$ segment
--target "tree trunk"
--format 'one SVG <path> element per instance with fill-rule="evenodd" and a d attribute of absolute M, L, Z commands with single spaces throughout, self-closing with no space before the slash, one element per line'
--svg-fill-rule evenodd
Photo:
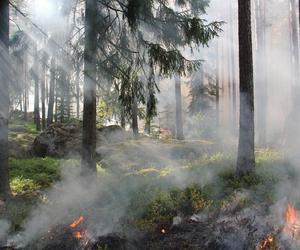
<path fill-rule="evenodd" d="M 40 115 L 40 110 L 39 103 L 40 99 L 39 94 L 39 85 L 38 68 L 38 64 L 37 57 L 38 57 L 37 53 L 37 49 L 35 47 L 35 60 L 32 71 L 32 78 L 34 82 L 34 122 L 36 126 L 36 130 L 39 131 L 41 130 Z"/>
<path fill-rule="evenodd" d="M 79 121 L 80 115 L 80 66 L 78 65 L 76 69 L 76 81 L 75 79 L 76 83 L 76 116 Z"/>
<path fill-rule="evenodd" d="M 25 51 L 23 63 L 24 71 L 24 102 L 24 121 L 27 122 L 28 118 L 28 87 L 28 75 L 27 58 L 27 51 Z"/>
<path fill-rule="evenodd" d="M 0 107 L 0 197 L 5 198 L 9 196 L 10 192 L 9 179 L 8 156 L 8 127 L 9 105 L 9 77 L 4 72 L 0 72 Z M 1 0 L 0 3 L 0 47 L 2 51 L 0 59 L 0 65 L 6 64 L 1 57 L 9 57 L 9 48 L 8 50 L 9 42 L 9 0 Z M 0 67 L 0 71 L 1 71 L 1 66 Z"/>
<path fill-rule="evenodd" d="M 182 110 L 182 105 L 181 86 L 181 80 L 180 76 L 176 76 L 175 79 L 175 91 L 176 109 L 176 139 L 178 140 L 182 140 L 184 139 L 183 130 Z"/>
<path fill-rule="evenodd" d="M 256 68 L 257 66 L 256 75 L 256 82 L 257 86 L 256 90 L 257 102 L 257 121 L 258 141 L 259 145 L 264 146 L 266 145 L 266 128 L 267 106 L 268 102 L 267 101 L 267 77 L 266 68 L 267 64 L 266 59 L 266 47 L 265 14 L 265 5 L 264 1 L 260 0 L 256 0 L 255 12 L 256 22 L 257 51 L 256 60 Z"/>
<path fill-rule="evenodd" d="M 69 121 L 71 117 L 71 99 L 70 82 L 70 78 L 68 74 L 66 74 L 66 80 L 65 84 L 66 82 L 65 88 L 66 100 L 66 104 L 67 120 Z"/>
<path fill-rule="evenodd" d="M 123 106 L 121 106 L 121 126 L 124 130 L 126 127 L 126 123 L 125 110 Z"/>
<path fill-rule="evenodd" d="M 84 61 L 85 65 L 84 88 L 84 97 L 83 120 L 83 127 L 82 150 L 82 167 L 84 173 L 95 173 L 96 171 L 95 150 L 96 152 L 96 59 L 95 57 L 97 49 L 97 0 L 86 0 L 85 25 L 85 40 Z"/>
<path fill-rule="evenodd" d="M 54 103 L 54 99 L 55 81 L 55 73 L 56 75 L 55 66 L 55 60 L 53 57 L 51 60 L 50 77 L 49 95 L 48 112 L 47 122 L 47 126 L 50 126 L 53 122 L 53 117 Z"/>
<path fill-rule="evenodd" d="M 138 108 L 137 97 L 136 99 L 135 93 L 133 93 L 133 97 L 132 110 L 132 124 L 133 134 L 135 138 L 138 138 L 139 134 L 138 121 Z"/>
<path fill-rule="evenodd" d="M 238 0 L 238 11 L 239 33 L 239 57 L 240 79 L 240 121 L 239 136 L 238 153 L 236 174 L 240 176 L 249 174 L 253 172 L 255 168 L 255 145 L 254 140 L 255 136 L 254 127 L 254 104 L 253 71 L 252 39 L 251 26 L 251 0 Z"/>
<path fill-rule="evenodd" d="M 292 98 L 294 107 L 296 105 L 299 99 L 299 95 L 298 92 L 300 87 L 298 74 L 299 70 L 299 46 L 298 42 L 299 42 L 297 26 L 297 21 L 298 23 L 296 9 L 297 11 L 296 4 L 296 0 L 290 0 L 291 21 L 292 43 L 293 66 L 292 76 L 293 80 L 292 84 L 293 84 L 292 88 L 293 98 Z"/>
<path fill-rule="evenodd" d="M 42 117 L 42 129 L 44 130 L 46 127 L 46 105 L 45 107 L 46 97 L 45 93 L 46 89 L 45 87 L 46 83 L 46 55 L 44 51 L 42 57 L 42 63 L 41 61 L 42 66 L 41 75 L 41 99 Z"/>
<path fill-rule="evenodd" d="M 230 76 L 231 74 L 230 80 L 231 78 L 232 92 L 232 120 L 234 136 L 236 134 L 237 122 L 237 106 L 236 108 L 237 103 L 236 99 L 237 95 L 236 90 L 236 66 L 234 40 L 234 31 L 233 12 L 232 13 L 233 6 L 232 1 L 230 1 L 230 6 L 229 4 L 230 12 L 229 10 L 230 18 L 230 41 L 231 45 L 230 54 L 230 61 L 231 65 L 230 70 L 231 68 Z"/>
<path fill-rule="evenodd" d="M 220 67 L 219 50 L 219 44 L 217 41 L 216 56 L 216 123 L 217 137 L 219 137 L 220 117 L 220 71 Z"/>

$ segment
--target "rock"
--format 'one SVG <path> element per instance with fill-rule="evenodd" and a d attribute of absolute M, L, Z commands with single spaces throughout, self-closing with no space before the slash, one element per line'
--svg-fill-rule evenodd
<path fill-rule="evenodd" d="M 43 157 L 49 156 L 54 157 L 66 157 L 70 155 L 77 155 L 81 153 L 82 126 L 78 123 L 74 123 L 64 124 L 56 123 L 49 126 L 46 130 L 42 132 L 36 137 L 32 146 L 32 152 L 34 156 Z M 121 127 L 113 125 L 111 126 L 105 127 L 97 130 L 97 143 L 102 145 L 103 144 L 108 144 L 122 142 L 126 137 L 126 133 Z"/>

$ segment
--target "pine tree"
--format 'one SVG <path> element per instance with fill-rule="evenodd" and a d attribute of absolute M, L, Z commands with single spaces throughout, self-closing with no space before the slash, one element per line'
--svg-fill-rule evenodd
<path fill-rule="evenodd" d="M 9 179 L 8 156 L 8 130 L 9 96 L 9 77 L 4 67 L 7 63 L 7 60 L 9 56 L 9 19 L 9 0 L 1 0 L 0 3 L 0 47 L 2 51 L 0 55 L 0 111 L 0 197 L 3 198 L 7 197 L 10 193 Z"/>
<path fill-rule="evenodd" d="M 91 172 L 96 172 L 96 162 L 95 158 L 96 142 L 96 72 L 97 68 L 95 55 L 97 51 L 97 13 L 98 9 L 97 0 L 86 0 L 85 25 L 86 32 L 85 39 L 84 64 L 85 65 L 84 86 L 84 99 L 83 122 L 83 128 L 82 151 L 82 165 L 86 171 Z"/>
<path fill-rule="evenodd" d="M 252 41 L 251 22 L 251 0 L 238 0 L 238 14 L 239 36 L 239 57 L 240 79 L 240 122 L 239 133 L 238 156 L 236 173 L 240 176 L 249 174 L 254 171 L 255 165 L 255 147 L 254 140 L 255 136 L 254 127 L 254 104 L 253 69 Z"/>

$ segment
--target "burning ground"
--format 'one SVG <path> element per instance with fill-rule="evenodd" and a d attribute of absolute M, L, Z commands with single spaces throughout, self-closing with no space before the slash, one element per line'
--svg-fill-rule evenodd
<path fill-rule="evenodd" d="M 1 204 L 1 245 L 18 249 L 298 249 L 300 234 L 299 198 L 298 186 L 300 175 L 295 163 L 285 159 L 284 154 L 272 149 L 257 151 L 257 174 L 241 178 L 234 177 L 234 160 L 230 151 L 220 153 L 220 149 L 206 142 L 192 142 L 176 143 L 172 141 L 162 141 L 145 138 L 137 141 L 129 141 L 100 147 L 97 152 L 105 156 L 102 162 L 98 162 L 98 177 L 80 177 L 79 160 L 31 159 L 12 164 L 15 184 L 14 191 L 16 196 L 14 200 Z M 32 167 L 39 176 L 27 175 Z"/>

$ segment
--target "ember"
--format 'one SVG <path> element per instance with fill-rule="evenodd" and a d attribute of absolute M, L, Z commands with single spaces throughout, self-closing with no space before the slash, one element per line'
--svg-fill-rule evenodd
<path fill-rule="evenodd" d="M 161 232 L 162 234 L 166 234 L 166 230 L 164 229 L 162 229 Z"/>
<path fill-rule="evenodd" d="M 266 239 L 262 240 L 257 246 L 258 249 L 265 250 L 281 250 L 279 249 L 281 248 L 276 246 L 275 236 L 273 235 L 268 235 Z"/>

